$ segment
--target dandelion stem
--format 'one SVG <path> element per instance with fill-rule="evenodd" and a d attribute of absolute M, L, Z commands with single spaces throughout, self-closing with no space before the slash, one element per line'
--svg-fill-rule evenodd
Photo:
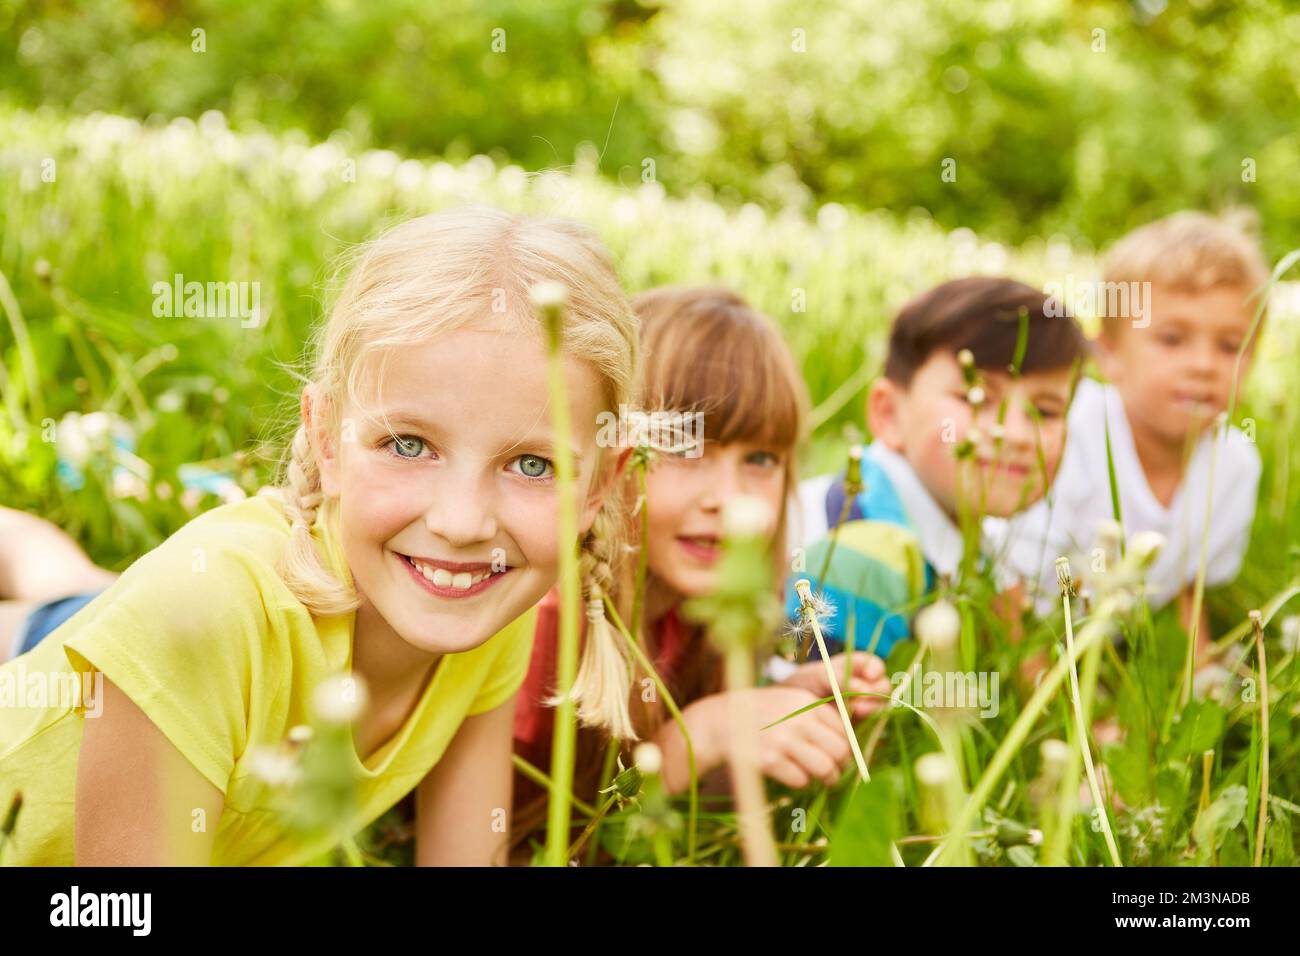
<path fill-rule="evenodd" d="M 827 577 L 835 549 L 837 545 L 840 528 L 847 519 L 852 506 L 852 498 L 846 495 L 840 514 L 835 524 L 830 531 L 828 547 L 821 566 L 818 580 L 819 588 L 824 595 L 827 587 Z M 801 663 L 805 661 L 812 644 L 811 640 L 801 641 L 797 660 Z M 851 642 L 848 649 L 852 649 Z"/>
<path fill-rule="evenodd" d="M 1067 643 L 1067 657 L 1073 705 L 1076 721 L 1078 738 L 1090 791 L 1106 844 L 1114 867 L 1122 866 L 1110 823 L 1106 805 L 1099 787 L 1090 749 L 1087 722 L 1081 697 L 1075 657 L 1073 628 L 1069 593 L 1063 589 L 1062 599 Z M 1097 644 L 1088 649 L 1089 661 L 1101 648 Z M 1091 670 L 1095 673 L 1095 666 Z"/>
<path fill-rule="evenodd" d="M 1203 752 L 1202 757 L 1202 786 L 1197 815 L 1198 820 L 1205 814 L 1211 803 L 1210 776 L 1213 766 L 1215 750 L 1211 749 Z M 1208 832 L 1210 859 L 1211 867 L 1217 867 L 1217 847 L 1215 843 L 1213 827 L 1208 827 Z"/>
<path fill-rule="evenodd" d="M 1258 817 L 1253 865 L 1258 868 L 1262 865 L 1265 829 L 1267 817 L 1269 785 L 1269 694 L 1268 675 L 1263 632 L 1260 611 L 1254 610 L 1251 614 L 1258 660 L 1260 691 L 1261 742 L 1260 788 Z"/>
<path fill-rule="evenodd" d="M 578 838 L 569 848 L 567 852 L 567 858 L 571 860 L 575 859 L 586 843 L 596 831 L 602 821 L 616 801 L 615 797 L 610 797 L 597 809 Z"/>
<path fill-rule="evenodd" d="M 1107 637 L 1110 619 L 1117 609 L 1117 597 L 1109 596 L 1101 603 L 1093 616 L 1083 628 L 1073 648 L 1046 673 L 990 760 L 977 784 L 972 790 L 950 831 L 962 834 L 968 830 L 999 780 L 1024 742 L 1032 725 L 1039 717 L 1065 677 L 1067 669 L 1073 665 L 1074 658 Z"/>
<path fill-rule="evenodd" d="M 549 394 L 554 433 L 556 486 L 559 498 L 560 586 L 559 642 L 557 660 L 557 689 L 561 700 L 554 721 L 551 777 L 555 784 L 549 801 L 545 858 L 548 865 L 560 867 L 566 864 L 565 852 L 569 843 L 571 792 L 575 761 L 576 716 L 572 690 L 576 678 L 578 653 L 579 578 L 574 463 L 570 446 L 571 429 L 561 347 L 564 306 L 562 300 L 542 304 L 542 310 L 548 333 Z"/>
<path fill-rule="evenodd" d="M 616 738 L 611 738 L 607 746 L 602 768 L 598 793 L 601 792 L 611 785 L 615 772 L 616 761 L 621 749 L 621 742 Z M 585 862 L 589 866 L 594 864 L 599 845 L 598 841 L 592 839 Z M 593 834 L 599 830 L 600 821 L 597 821 L 593 829 Z"/>
<path fill-rule="evenodd" d="M 512 758 L 513 766 L 524 776 L 545 789 L 553 795 L 555 791 L 554 783 L 548 775 L 520 756 L 516 754 Z M 573 807 L 585 816 L 593 816 L 596 809 L 571 793 L 570 797 Z"/>
<path fill-rule="evenodd" d="M 1226 417 L 1220 423 L 1216 423 L 1212 439 L 1205 511 L 1198 559 L 1197 572 L 1194 580 L 1193 597 L 1183 680 L 1180 697 L 1180 707 L 1185 707 L 1190 699 L 1194 680 L 1196 648 L 1204 597 L 1207 569 L 1209 541 L 1209 530 L 1212 522 L 1214 485 L 1219 444 L 1227 435 L 1227 422 Z"/>
<path fill-rule="evenodd" d="M 795 585 L 801 601 L 801 611 L 810 625 L 824 665 L 837 708 L 848 739 L 861 780 L 870 783 L 870 775 L 844 701 L 840 688 L 820 627 L 813 609 L 810 583 L 806 579 L 802 579 Z M 897 867 L 904 865 L 897 847 L 891 843 L 891 854 Z"/>
<path fill-rule="evenodd" d="M 631 636 L 634 643 L 640 646 L 642 629 L 642 610 L 648 572 L 648 536 L 649 524 L 646 468 L 648 463 L 642 455 L 636 466 L 640 509 L 640 539 L 638 553 L 638 560 L 630 622 L 633 629 Z"/>
<path fill-rule="evenodd" d="M 731 755 L 737 810 L 737 822 L 743 843 L 746 865 L 768 867 L 777 865 L 776 851 L 769 825 L 763 790 L 763 782 L 759 773 L 752 731 L 754 720 L 750 696 L 743 692 L 753 685 L 753 663 L 747 650 L 742 646 L 733 642 L 726 654 L 725 668 L 734 725 L 738 732 L 734 735 Z"/>
<path fill-rule="evenodd" d="M 870 782 L 870 775 L 868 771 L 842 695 L 818 621 L 811 605 L 810 584 L 805 580 L 801 580 L 795 585 L 801 600 L 801 610 L 810 625 L 814 638 L 820 652 L 827 676 L 843 726 L 848 737 L 859 774 L 863 782 Z"/>

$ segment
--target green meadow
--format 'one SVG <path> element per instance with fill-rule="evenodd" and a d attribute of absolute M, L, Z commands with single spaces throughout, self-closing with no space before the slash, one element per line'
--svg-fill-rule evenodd
<path fill-rule="evenodd" d="M 98 563 L 121 570 L 196 514 L 268 483 L 294 415 L 305 341 L 330 300 L 336 257 L 389 222 L 466 201 L 569 216 L 593 225 L 613 251 L 629 292 L 664 283 L 723 282 L 739 290 L 781 324 L 815 400 L 814 432 L 800 462 L 807 475 L 842 466 L 848 445 L 865 439 L 861 401 L 882 360 L 888 323 L 901 302 L 934 282 L 973 273 L 1006 273 L 1039 285 L 1097 279 L 1096 250 L 1060 234 L 1030 235 L 1010 246 L 967 229 L 946 229 L 922 211 L 868 213 L 830 201 L 794 209 L 672 193 L 656 182 L 602 176 L 597 147 L 580 146 L 574 162 L 538 173 L 483 154 L 435 161 L 362 146 L 346 132 L 317 140 L 302 132 L 232 131 L 221 112 L 171 120 L 8 106 L 0 110 L 0 388 L 0 502 L 45 516 L 70 532 Z M 1281 280 L 1233 421 L 1256 440 L 1264 465 L 1252 543 L 1238 581 L 1207 595 L 1215 637 L 1222 640 L 1236 676 L 1217 697 L 1180 699 L 1186 637 L 1171 613 L 1151 614 L 1141 602 L 1098 601 L 1071 621 L 1091 719 L 1115 718 L 1125 730 L 1123 742 L 1093 749 L 1108 793 L 1106 827 L 1074 798 L 1084 778 L 1065 668 L 1063 615 L 1029 623 L 1026 641 L 1015 644 L 991 608 L 992 584 L 977 569 L 953 584 L 948 596 L 960 613 L 962 664 L 1003 676 L 997 716 L 955 723 L 928 719 L 921 694 L 858 728 L 871 783 L 851 768 L 837 787 L 768 792 L 780 861 L 792 865 L 965 862 L 987 865 L 1112 864 L 1107 828 L 1125 865 L 1293 865 L 1300 785 L 1298 613 L 1294 603 L 1300 494 L 1290 479 L 1300 451 L 1291 383 L 1300 349 L 1295 288 Z M 729 802 L 707 797 L 696 808 L 650 795 L 626 806 L 578 807 L 576 817 L 606 809 L 589 845 L 614 863 L 739 864 L 740 834 Z M 934 825 L 936 800 L 922 757 L 943 752 L 959 770 L 946 819 L 962 824 L 945 857 Z M 352 847 L 349 861 L 379 864 L 406 860 L 401 815 L 393 812 Z M 1061 667 L 1054 690 L 1035 696 L 1012 680 L 1023 658 L 1043 648 Z M 907 641 L 890 657 L 890 671 L 907 668 L 918 647 Z M 1263 611 L 1260 643 L 1247 620 L 1252 608 Z"/>

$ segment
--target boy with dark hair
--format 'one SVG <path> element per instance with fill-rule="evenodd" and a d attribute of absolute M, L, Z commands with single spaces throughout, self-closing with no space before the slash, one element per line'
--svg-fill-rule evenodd
<path fill-rule="evenodd" d="M 884 376 L 871 385 L 866 404 L 867 423 L 874 439 L 861 456 L 861 490 L 846 486 L 846 473 L 801 482 L 793 539 L 805 548 L 801 570 L 790 576 L 787 610 L 792 618 L 799 610 L 792 583 L 807 576 L 837 610 L 825 627 L 833 652 L 843 646 L 852 620 L 855 646 L 885 657 L 895 642 L 908 636 L 908 618 L 941 577 L 953 576 L 964 553 L 959 515 L 1007 517 L 1038 500 L 1051 481 L 1061 454 L 1072 383 L 1088 347 L 1081 330 L 1059 302 L 1020 282 L 1000 277 L 971 277 L 944 283 L 914 298 L 899 313 L 892 327 Z M 829 550 L 832 556 L 825 582 L 817 579 Z M 830 531 L 839 523 L 839 534 L 832 551 Z"/>

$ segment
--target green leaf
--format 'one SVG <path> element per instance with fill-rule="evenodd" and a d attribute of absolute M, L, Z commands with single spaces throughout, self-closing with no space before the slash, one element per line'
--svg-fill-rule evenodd
<path fill-rule="evenodd" d="M 1211 839 L 1216 847 L 1224 848 L 1224 836 L 1241 824 L 1245 816 L 1247 800 L 1247 789 L 1239 784 L 1226 787 L 1196 820 L 1193 826 L 1193 832 L 1198 848 L 1198 862 L 1208 861 Z"/>
<path fill-rule="evenodd" d="M 1225 716 L 1223 710 L 1216 704 L 1207 700 L 1192 700 L 1176 718 L 1172 728 L 1168 757 L 1175 760 L 1214 748 L 1223 732 Z"/>
<path fill-rule="evenodd" d="M 1135 735 L 1121 744 L 1111 744 L 1104 749 L 1104 761 L 1120 795 L 1128 805 L 1142 805 L 1149 802 L 1151 786 L 1151 766 L 1144 742 Z"/>
<path fill-rule="evenodd" d="M 893 866 L 890 847 L 901 831 L 902 781 L 896 770 L 876 774 L 869 783 L 860 784 L 846 803 L 834 830 L 829 861 L 831 866 Z"/>
<path fill-rule="evenodd" d="M 1266 865 L 1278 867 L 1291 867 L 1296 865 L 1295 848 L 1292 837 L 1292 828 L 1289 814 L 1274 799 L 1270 798 L 1271 815 L 1266 830 Z"/>

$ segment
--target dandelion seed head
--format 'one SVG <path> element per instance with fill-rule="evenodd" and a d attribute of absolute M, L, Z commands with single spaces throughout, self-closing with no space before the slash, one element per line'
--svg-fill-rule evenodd
<path fill-rule="evenodd" d="M 1165 545 L 1166 541 L 1164 535 L 1154 531 L 1144 531 L 1135 534 L 1130 538 L 1128 550 L 1142 566 L 1148 565 Z"/>
<path fill-rule="evenodd" d="M 357 674 L 347 675 L 339 674 L 330 677 L 320 683 L 313 696 L 313 705 L 316 716 L 325 723 L 338 724 L 351 723 L 364 712 L 368 699 L 368 694 L 365 681 Z"/>
<path fill-rule="evenodd" d="M 537 308 L 545 310 L 563 307 L 567 302 L 567 290 L 564 285 L 558 282 L 548 281 L 535 284 L 530 290 L 530 299 Z"/>
<path fill-rule="evenodd" d="M 1039 750 L 1043 774 L 1054 779 L 1058 777 L 1065 767 L 1070 755 L 1069 745 L 1065 741 L 1055 738 L 1049 738 L 1042 741 Z"/>
<path fill-rule="evenodd" d="M 946 755 L 938 751 L 932 751 L 918 758 L 915 764 L 915 772 L 918 783 L 923 787 L 936 789 L 944 786 L 952 780 L 954 773 L 952 762 Z"/>
<path fill-rule="evenodd" d="M 307 725 L 296 725 L 288 732 L 288 738 L 291 743 L 298 744 L 303 744 L 310 741 L 314 735 L 313 729 Z"/>
<path fill-rule="evenodd" d="M 915 628 L 919 641 L 927 647 L 936 652 L 948 650 L 955 646 L 960 636 L 961 620 L 957 610 L 948 600 L 940 599 L 921 610 L 916 617 Z"/>
<path fill-rule="evenodd" d="M 1061 556 L 1056 559 L 1055 565 L 1057 580 L 1061 595 L 1065 597 L 1071 596 L 1076 593 L 1069 561 L 1067 557 Z"/>
<path fill-rule="evenodd" d="M 1111 519 L 1106 519 L 1099 524 L 1097 536 L 1098 544 L 1108 553 L 1112 553 L 1117 550 L 1122 539 L 1122 528 L 1118 521 Z"/>
<path fill-rule="evenodd" d="M 301 769 L 293 757 L 274 747 L 258 746 L 253 748 L 249 758 L 249 767 L 251 774 L 273 787 L 291 786 L 301 780 Z"/>
<path fill-rule="evenodd" d="M 635 767 L 645 774 L 658 774 L 662 768 L 662 752 L 656 744 L 647 741 L 639 744 L 634 750 L 633 757 Z"/>
<path fill-rule="evenodd" d="M 728 502 L 724 512 L 724 526 L 728 535 L 736 537 L 755 537 L 763 534 L 769 526 L 770 518 L 770 510 L 766 502 L 756 497 L 743 495 L 732 499 Z"/>
<path fill-rule="evenodd" d="M 1281 634 L 1281 646 L 1283 651 L 1287 653 L 1295 653 L 1300 647 L 1300 616 L 1291 615 L 1283 619 L 1280 626 Z"/>

